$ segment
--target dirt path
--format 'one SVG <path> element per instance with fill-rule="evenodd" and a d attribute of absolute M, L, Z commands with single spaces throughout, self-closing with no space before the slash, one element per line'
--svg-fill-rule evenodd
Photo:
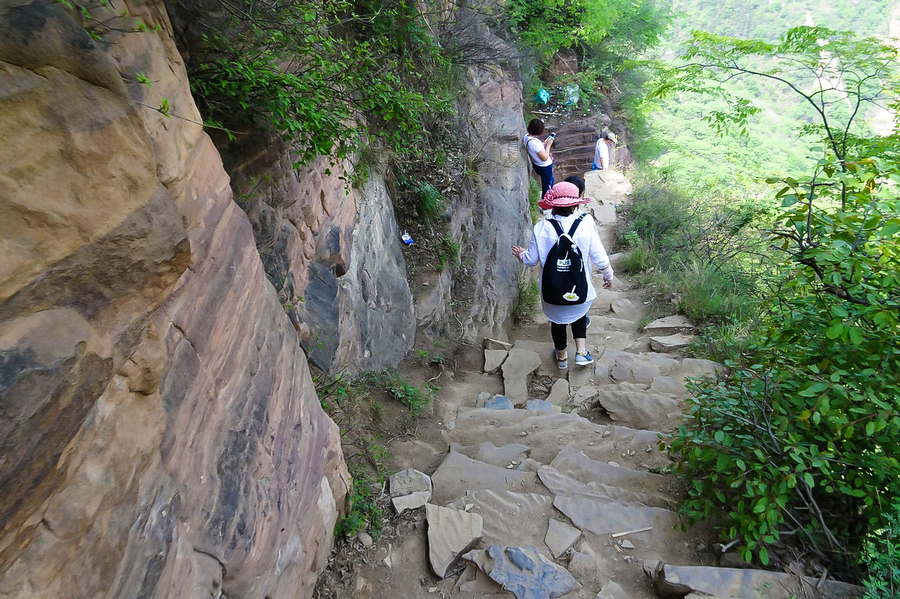
<path fill-rule="evenodd" d="M 598 295 L 589 312 L 588 346 L 596 363 L 559 371 L 553 358 L 548 324 L 539 311 L 532 322 L 509 331 L 509 343 L 488 343 L 481 362 L 471 355 L 443 378 L 432 421 L 415 439 L 398 440 L 389 447 L 397 470 L 412 467 L 431 476 L 429 505 L 394 515 L 384 534 L 370 548 L 356 543 L 357 555 L 345 563 L 343 589 L 329 596 L 387 599 L 513 597 L 548 597 L 625 599 L 656 598 L 667 581 L 694 578 L 692 585 L 675 589 L 672 596 L 683 596 L 692 588 L 723 596 L 782 597 L 764 572 L 698 566 L 717 566 L 718 557 L 708 546 L 712 538 L 705 529 L 682 532 L 677 512 L 683 496 L 674 478 L 654 473 L 671 462 L 658 448 L 658 437 L 678 427 L 687 394 L 684 378 L 713 374 L 721 365 L 651 350 L 679 345 L 690 325 L 678 317 L 656 321 L 638 332 L 645 305 L 639 290 L 625 277 L 617 276 L 612 290 L 603 290 L 597 278 Z M 593 215 L 606 246 L 613 247 L 616 207 L 627 200 L 631 185 L 622 175 L 587 173 L 587 195 L 596 199 L 585 207 Z M 662 586 L 648 576 L 661 563 L 688 568 L 665 569 Z M 777 580 L 787 593 L 790 585 Z"/>

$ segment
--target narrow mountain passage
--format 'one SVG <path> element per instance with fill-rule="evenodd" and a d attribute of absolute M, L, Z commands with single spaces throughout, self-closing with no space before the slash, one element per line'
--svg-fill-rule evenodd
<path fill-rule="evenodd" d="M 403 510 L 395 527 L 369 547 L 359 546 L 360 555 L 348 573 L 349 597 L 387 599 L 513 597 L 524 598 L 635 599 L 685 595 L 690 592 L 726 597 L 791 597 L 802 582 L 787 575 L 719 566 L 719 552 L 710 547 L 714 535 L 702 526 L 683 532 L 677 511 L 684 494 L 674 476 L 657 474 L 672 462 L 659 447 L 659 437 L 680 425 L 687 396 L 685 377 L 714 376 L 721 364 L 679 356 L 693 325 L 678 315 L 659 319 L 638 330 L 645 311 L 640 289 L 618 273 L 612 290 L 604 290 L 598 276 L 587 339 L 595 364 L 559 370 L 553 358 L 549 326 L 538 309 L 533 321 L 509 331 L 507 340 L 485 340 L 483 372 L 456 369 L 450 382 L 444 381 L 434 411 L 435 432 L 432 437 L 398 440 L 389 447 L 395 462 L 411 466 L 393 476 L 389 490 L 395 511 Z M 622 174 L 586 173 L 586 195 L 595 199 L 584 207 L 594 217 L 606 248 L 613 249 L 617 208 L 626 202 L 632 186 Z"/>

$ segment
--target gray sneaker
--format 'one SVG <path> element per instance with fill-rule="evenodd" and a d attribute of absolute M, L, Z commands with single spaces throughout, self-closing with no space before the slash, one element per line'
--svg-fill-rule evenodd
<path fill-rule="evenodd" d="M 554 359 L 556 360 L 558 368 L 561 370 L 566 370 L 568 365 L 567 362 L 567 358 L 561 359 L 558 358 L 557 350 L 554 349 Z"/>
<path fill-rule="evenodd" d="M 575 362 L 576 365 L 587 365 L 591 364 L 595 361 L 589 351 L 582 353 L 576 353 Z"/>

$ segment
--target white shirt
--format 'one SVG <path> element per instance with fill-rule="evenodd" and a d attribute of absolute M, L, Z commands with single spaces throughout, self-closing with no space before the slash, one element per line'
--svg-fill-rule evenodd
<path fill-rule="evenodd" d="M 544 143 L 539 139 L 528 134 L 526 134 L 523 139 L 523 143 L 526 148 L 530 158 L 534 164 L 541 167 L 550 165 L 553 161 L 551 156 L 548 155 L 548 159 L 546 161 L 541 159 L 537 153 L 545 150 Z"/>
<path fill-rule="evenodd" d="M 604 280 L 612 280 L 614 275 L 607 253 L 599 237 L 593 218 L 586 214 L 583 220 L 576 230 L 573 239 L 585 257 L 589 258 L 585 263 L 587 275 L 588 290 L 585 303 L 568 306 L 561 306 L 542 303 L 543 312 L 552 323 L 567 324 L 579 319 L 586 314 L 597 294 L 592 281 L 592 264 L 600 270 Z M 557 240 L 558 236 L 552 224 L 547 220 L 543 220 L 534 225 L 533 235 L 528 247 L 521 255 L 522 262 L 528 266 L 543 265 L 550 250 Z M 551 218 L 559 222 L 564 232 L 568 232 L 573 223 L 582 213 L 576 211 L 573 215 L 566 216 L 552 215 Z"/>
<path fill-rule="evenodd" d="M 609 146 L 605 139 L 599 139 L 595 147 L 594 163 L 598 168 L 605 169 L 609 169 L 609 159 L 610 161 Z"/>

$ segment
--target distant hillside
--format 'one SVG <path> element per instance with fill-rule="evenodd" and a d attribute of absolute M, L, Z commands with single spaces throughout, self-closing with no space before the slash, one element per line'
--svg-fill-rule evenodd
<path fill-rule="evenodd" d="M 773 41 L 786 29 L 801 25 L 817 25 L 839 30 L 853 31 L 859 35 L 885 37 L 899 34 L 898 23 L 894 24 L 895 31 L 891 32 L 891 23 L 900 17 L 900 4 L 894 0 L 783 0 L 674 0 L 671 5 L 678 16 L 667 37 L 669 41 L 679 42 L 687 38 L 691 30 L 699 29 L 722 35 L 745 38 L 759 38 Z"/>
<path fill-rule="evenodd" d="M 757 195 L 767 187 L 762 181 L 767 177 L 795 174 L 820 156 L 821 148 L 811 139 L 797 140 L 796 127 L 814 121 L 810 108 L 782 85 L 758 79 L 748 78 L 730 84 L 731 91 L 748 99 L 765 111 L 750 119 L 745 135 L 717 136 L 702 119 L 711 111 L 724 109 L 725 105 L 710 98 L 687 94 L 665 100 L 648 119 L 650 135 L 638 141 L 638 156 L 665 169 L 684 189 L 732 189 L 744 195 Z M 679 56 L 694 29 L 746 39 L 754 37 L 775 41 L 789 28 L 804 25 L 818 25 L 868 36 L 900 35 L 900 3 L 893 0 L 825 1 L 695 0 L 674 0 L 672 7 L 677 16 L 657 50 L 660 57 L 671 60 Z M 867 108 L 857 125 L 882 132 L 890 127 L 890 117 Z"/>

